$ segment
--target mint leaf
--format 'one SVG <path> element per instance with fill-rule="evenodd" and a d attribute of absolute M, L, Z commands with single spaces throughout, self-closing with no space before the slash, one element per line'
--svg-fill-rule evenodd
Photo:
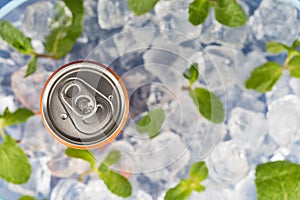
<path fill-rule="evenodd" d="M 30 61 L 27 68 L 26 74 L 25 76 L 27 77 L 35 72 L 37 68 L 37 56 L 33 56 Z"/>
<path fill-rule="evenodd" d="M 205 162 L 200 161 L 193 164 L 190 169 L 190 178 L 188 179 L 182 179 L 177 186 L 173 188 L 168 190 L 164 198 L 166 200 L 184 200 L 188 199 L 192 192 L 193 191 L 195 191 L 200 192 L 205 190 L 205 187 L 200 184 L 201 181 L 205 180 L 208 176 L 208 170 L 206 166 Z"/>
<path fill-rule="evenodd" d="M 86 150 L 82 150 L 70 148 L 67 148 L 65 151 L 65 153 L 68 157 L 81 159 L 86 161 L 90 163 L 92 170 L 95 167 L 96 161 L 93 154 L 90 151 Z"/>
<path fill-rule="evenodd" d="M 256 179 L 255 181 L 257 193 L 257 199 L 260 200 L 298 200 L 300 196 L 300 165 L 292 163 L 288 161 L 275 161 L 277 162 L 272 162 L 264 164 L 258 165 L 256 168 Z"/>
<path fill-rule="evenodd" d="M 164 200 L 184 200 L 188 199 L 191 194 L 193 190 L 190 186 L 190 182 L 187 180 L 181 180 L 177 186 L 173 188 L 168 190 L 164 198 Z"/>
<path fill-rule="evenodd" d="M 190 177 L 194 179 L 197 179 L 198 181 L 202 181 L 206 179 L 207 179 L 208 175 L 208 169 L 205 162 L 201 161 L 202 162 L 197 162 L 192 165 L 190 169 Z"/>
<path fill-rule="evenodd" d="M 17 109 L 14 113 L 11 113 L 8 108 L 6 108 L 3 115 L 0 116 L 0 123 L 2 126 L 2 127 L 14 125 L 19 124 L 26 122 L 28 118 L 34 115 L 34 113 L 30 110 L 25 108 L 21 108 Z"/>
<path fill-rule="evenodd" d="M 297 39 L 293 42 L 292 47 L 295 51 L 300 45 L 300 41 Z"/>
<path fill-rule="evenodd" d="M 198 65 L 199 64 L 195 63 L 191 65 L 189 69 L 189 74 L 183 73 L 183 76 L 188 80 L 189 80 L 190 87 L 191 86 L 198 80 L 199 74 L 198 69 Z"/>
<path fill-rule="evenodd" d="M 111 150 L 105 159 L 104 158 L 103 164 L 107 165 L 108 166 L 112 165 L 118 162 L 119 162 L 120 158 L 121 158 L 121 154 L 120 152 L 116 150 L 112 150 L 112 152 Z"/>
<path fill-rule="evenodd" d="M 210 12 L 211 4 L 208 0 L 194 0 L 189 6 L 189 21 L 195 26 L 200 24 L 204 22 L 208 16 L 209 12 Z"/>
<path fill-rule="evenodd" d="M 4 141 L 0 146 L 0 177 L 4 179 L 8 182 L 10 182 L 16 184 L 22 184 L 28 181 L 30 177 L 31 173 L 31 167 L 29 163 L 29 161 L 26 155 L 23 151 L 17 144 L 13 138 L 9 136 L 4 137 Z"/>
<path fill-rule="evenodd" d="M 127 0 L 128 4 L 130 10 L 137 15 L 142 15 L 152 10 L 156 4 L 159 0 Z"/>
<path fill-rule="evenodd" d="M 129 181 L 123 176 L 109 169 L 106 165 L 102 164 L 101 164 L 98 169 L 98 174 L 99 176 L 103 181 L 106 185 L 109 190 L 113 193 L 119 196 L 124 197 L 128 197 L 131 195 L 132 191 L 132 187 Z"/>
<path fill-rule="evenodd" d="M 264 92 L 271 91 L 276 82 L 278 81 L 282 74 L 283 69 L 281 68 L 280 64 L 279 64 L 275 62 L 267 62 L 261 66 L 254 69 L 251 73 L 251 77 L 247 80 L 245 85 L 247 89 L 253 89 L 259 92 Z"/>
<path fill-rule="evenodd" d="M 68 19 L 68 13 L 64 11 L 68 9 L 62 9 L 58 7 L 58 14 L 60 17 L 56 19 L 52 24 L 56 23 L 60 25 L 54 26 L 54 27 L 50 34 L 46 37 L 45 46 L 46 51 L 53 54 L 54 57 L 58 59 L 66 55 L 73 47 L 78 37 L 81 35 L 83 27 L 83 14 L 84 16 L 83 0 L 64 0 L 65 4 L 72 14 L 72 20 L 71 24 L 67 23 L 60 23 L 65 21 L 60 18 Z"/>
<path fill-rule="evenodd" d="M 147 134 L 151 137 L 149 138 L 153 138 L 158 135 L 163 124 L 166 116 L 164 111 L 162 108 L 159 108 L 152 110 L 145 116 L 139 121 L 137 122 L 136 127 L 137 131 L 141 133 L 149 133 Z"/>
<path fill-rule="evenodd" d="M 0 35 L 4 41 L 5 41 L 11 46 L 23 54 L 32 54 L 33 50 L 31 43 L 31 39 L 27 37 L 19 30 L 13 26 L 10 22 L 6 21 L 1 21 L 0 24 Z"/>
<path fill-rule="evenodd" d="M 215 12 L 216 20 L 222 24 L 231 27 L 240 27 L 244 25 L 247 21 L 247 16 L 241 7 L 236 1 L 237 0 L 217 0 L 215 6 Z"/>
<path fill-rule="evenodd" d="M 192 98 L 195 104 L 198 108 L 200 113 L 207 119 L 215 123 L 221 123 L 223 120 L 225 116 L 225 112 L 224 107 L 222 103 L 217 96 L 207 90 L 203 88 L 195 88 L 194 90 L 190 91 L 190 95 Z"/>
<path fill-rule="evenodd" d="M 289 47 L 285 45 L 274 41 L 271 41 L 266 44 L 266 48 L 267 52 L 274 54 L 278 54 L 283 52 L 289 50 Z"/>
<path fill-rule="evenodd" d="M 288 64 L 290 72 L 290 75 L 293 77 L 300 78 L 300 55 L 293 57 Z"/>
<path fill-rule="evenodd" d="M 21 197 L 17 200 L 37 200 L 37 199 L 28 195 L 25 195 Z"/>

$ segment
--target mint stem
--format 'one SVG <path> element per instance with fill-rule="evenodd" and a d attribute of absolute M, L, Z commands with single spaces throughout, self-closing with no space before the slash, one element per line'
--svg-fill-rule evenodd
<path fill-rule="evenodd" d="M 283 69 L 289 69 L 289 63 L 292 58 L 296 55 L 297 55 L 297 52 L 291 52 L 289 53 L 288 54 L 288 55 L 284 63 Z"/>
<path fill-rule="evenodd" d="M 4 126 L 1 126 L 0 133 L 2 138 L 4 139 L 5 137 Z"/>
<path fill-rule="evenodd" d="M 97 171 L 97 169 L 91 169 L 87 170 L 80 174 L 79 178 L 77 179 L 81 182 L 83 182 L 83 181 L 85 177 L 86 176 L 90 174 L 98 172 Z"/>
<path fill-rule="evenodd" d="M 60 60 L 58 59 L 52 55 L 48 54 L 42 54 L 34 52 L 33 51 L 33 55 L 41 58 L 50 58 L 56 60 Z"/>
<path fill-rule="evenodd" d="M 180 88 L 184 91 L 190 91 L 191 90 L 191 86 L 183 86 Z"/>

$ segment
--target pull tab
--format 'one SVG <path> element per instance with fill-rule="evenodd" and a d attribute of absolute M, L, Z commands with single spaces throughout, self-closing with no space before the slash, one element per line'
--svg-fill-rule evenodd
<path fill-rule="evenodd" d="M 87 134 L 92 134 L 99 130 L 104 131 L 109 127 L 105 126 L 113 119 L 113 113 L 114 109 L 111 101 L 112 95 L 110 95 L 107 97 L 98 91 L 83 80 L 79 78 L 70 78 L 64 83 L 59 92 L 60 93 L 59 97 L 61 102 L 64 106 L 74 125 L 80 132 Z"/>

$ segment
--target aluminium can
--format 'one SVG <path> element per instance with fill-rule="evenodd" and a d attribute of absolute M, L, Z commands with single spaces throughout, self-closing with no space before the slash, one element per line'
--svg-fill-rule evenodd
<path fill-rule="evenodd" d="M 68 147 L 80 149 L 87 149 L 99 147 L 112 141 L 120 133 L 126 122 L 129 108 L 129 103 L 126 88 L 118 75 L 108 67 L 102 64 L 89 61 L 76 61 L 63 66 L 53 73 L 46 82 L 41 95 L 40 104 L 40 112 L 45 126 L 54 137 L 60 142 Z"/>

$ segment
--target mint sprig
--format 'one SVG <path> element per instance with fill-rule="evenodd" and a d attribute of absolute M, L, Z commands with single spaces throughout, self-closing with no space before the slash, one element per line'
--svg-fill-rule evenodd
<path fill-rule="evenodd" d="M 217 2 L 213 3 L 215 10 L 215 16 L 217 21 L 226 26 L 232 27 L 235 28 L 243 26 L 247 21 L 247 16 L 241 7 L 237 2 L 237 0 L 217 0 L 215 1 Z"/>
<path fill-rule="evenodd" d="M 28 65 L 25 77 L 27 77 L 35 72 L 37 68 L 37 62 L 38 58 L 44 58 L 59 59 L 66 55 L 67 53 L 71 51 L 77 39 L 81 34 L 83 29 L 82 25 L 84 12 L 83 5 L 83 0 L 64 0 L 56 3 L 57 14 L 52 21 L 52 29 L 50 34 L 46 37 L 45 42 L 45 48 L 48 53 L 39 53 L 35 52 L 32 46 L 31 41 L 32 39 L 28 37 L 9 22 L 5 20 L 0 22 L 0 34 L 1 38 L 5 41 L 12 47 L 16 50 L 25 55 L 32 55 Z M 69 13 L 65 12 L 65 8 L 69 9 L 72 15 L 72 20 L 70 21 Z"/>
<path fill-rule="evenodd" d="M 271 91 L 273 86 L 274 86 L 281 76 L 283 71 L 283 70 L 279 64 L 275 62 L 267 62 L 261 66 L 254 69 L 251 73 L 251 77 L 247 80 L 246 84 L 246 88 L 251 89 L 249 88 L 254 89 L 259 92 L 262 92 Z"/>
<path fill-rule="evenodd" d="M 254 69 L 251 73 L 250 78 L 246 81 L 245 85 L 247 89 L 253 89 L 260 93 L 271 91 L 273 87 L 279 80 L 284 70 L 289 70 L 291 76 L 296 78 L 300 78 L 300 52 L 298 49 L 300 45 L 300 41 L 296 39 L 290 47 L 284 44 L 273 41 L 268 42 L 266 45 L 266 49 L 269 53 L 274 54 L 278 54 L 282 53 L 287 52 L 287 56 L 283 65 L 275 62 L 268 62 Z"/>
<path fill-rule="evenodd" d="M 86 150 L 82 150 L 70 148 L 67 148 L 65 151 L 65 153 L 68 157 L 81 159 L 86 161 L 90 163 L 90 165 L 91 169 L 95 168 L 96 161 L 93 154 L 90 151 Z"/>
<path fill-rule="evenodd" d="M 23 195 L 25 196 L 21 196 L 18 200 L 37 200 L 37 199 L 33 197 L 28 195 Z"/>
<path fill-rule="evenodd" d="M 59 59 L 66 55 L 70 51 L 71 51 L 77 39 L 81 35 L 83 28 L 83 17 L 84 13 L 83 0 L 64 0 L 64 4 L 60 2 L 56 3 L 56 8 L 58 12 L 59 17 L 54 18 L 51 24 L 58 24 L 54 26 L 50 34 L 46 37 L 45 46 L 47 52 L 52 54 L 53 58 Z M 70 23 L 68 23 L 70 19 L 67 12 L 65 12 L 64 5 L 70 10 L 72 14 L 72 19 Z"/>
<path fill-rule="evenodd" d="M 129 8 L 133 12 L 137 15 L 142 15 L 146 13 L 151 11 L 159 0 L 127 0 Z"/>
<path fill-rule="evenodd" d="M 151 139 L 157 136 L 159 133 L 164 122 L 166 117 L 165 114 L 164 110 L 162 108 L 158 108 L 156 109 L 150 110 L 149 113 L 137 122 L 136 127 L 137 131 L 142 134 L 145 133 L 147 133 Z"/>
<path fill-rule="evenodd" d="M 0 177 L 9 182 L 16 184 L 21 184 L 25 183 L 29 180 L 31 173 L 31 167 L 29 163 L 29 161 L 26 155 L 23 151 L 17 144 L 15 140 L 11 137 L 10 136 L 6 136 L 2 144 L 0 144 Z"/>
<path fill-rule="evenodd" d="M 234 28 L 243 26 L 247 21 L 247 16 L 239 4 L 238 4 L 236 0 L 194 0 L 191 4 L 190 2 L 189 11 L 189 21 L 194 25 L 198 25 L 203 23 L 206 19 L 212 7 L 213 8 L 214 8 L 216 20 L 225 26 L 234 27 Z"/>
<path fill-rule="evenodd" d="M 207 179 L 208 175 L 208 169 L 205 163 L 205 162 L 200 161 L 202 162 L 197 162 L 192 165 L 190 169 L 190 177 L 187 179 L 182 179 L 175 187 L 168 190 L 164 198 L 166 200 L 172 200 L 176 199 L 185 200 L 189 198 L 193 191 L 200 192 L 205 191 L 205 187 L 200 183 L 204 180 Z"/>
<path fill-rule="evenodd" d="M 24 108 L 20 108 L 15 111 L 16 112 L 11 113 L 7 107 L 2 115 L 0 115 L 0 123 L 2 128 L 7 127 L 5 126 L 10 126 L 20 124 L 26 122 L 28 118 L 34 115 L 34 114 L 31 110 Z"/>
<path fill-rule="evenodd" d="M 96 161 L 94 156 L 91 151 L 86 150 L 82 150 L 67 148 L 65 152 L 67 156 L 74 158 L 78 158 L 86 161 L 90 163 L 92 167 L 88 170 L 82 173 L 79 178 L 79 181 L 82 181 L 84 177 L 85 176 L 92 173 L 97 173 L 100 179 L 102 179 L 105 184 L 107 187 L 112 193 L 122 197 L 128 197 L 131 195 L 132 191 L 132 187 L 130 183 L 127 178 L 116 172 L 109 169 L 110 166 L 114 164 L 118 163 L 121 157 L 121 153 L 119 151 L 113 150 L 109 152 L 109 153 L 103 161 L 99 166 L 98 168 L 95 167 L 96 163 Z"/>
<path fill-rule="evenodd" d="M 272 199 L 277 200 L 298 200 L 300 196 L 300 165 L 292 163 L 288 161 L 275 161 L 277 162 L 272 162 L 259 165 L 256 168 L 256 177 L 255 181 L 257 193 L 257 199 L 260 200 Z"/>
<path fill-rule="evenodd" d="M 4 129 L 6 126 L 10 126 L 18 124 L 23 123 L 30 117 L 34 115 L 34 113 L 28 109 L 22 108 L 18 109 L 15 112 L 11 113 L 7 107 L 4 112 L 0 117 L 0 132 L 4 142 L 0 146 L 0 177 L 9 182 L 17 184 L 21 184 L 25 183 L 29 180 L 31 173 L 31 167 L 28 159 L 26 155 L 23 151 L 17 144 L 16 142 L 11 136 L 5 135 Z"/>
<path fill-rule="evenodd" d="M 209 0 L 194 0 L 189 6 L 189 20 L 192 24 L 196 26 L 197 25 L 201 24 L 205 21 L 208 16 L 212 5 Z"/>
<path fill-rule="evenodd" d="M 189 69 L 189 73 L 183 73 L 184 78 L 186 78 L 189 82 L 189 87 L 187 88 L 191 97 L 192 98 L 194 103 L 197 107 L 201 115 L 207 119 L 208 120 L 213 122 L 214 123 L 222 123 L 225 117 L 225 110 L 223 104 L 217 96 L 208 90 L 204 88 L 200 88 L 198 87 L 192 88 L 193 84 L 198 80 L 199 74 L 198 69 L 198 65 L 197 63 L 193 63 L 190 67 Z"/>
<path fill-rule="evenodd" d="M 31 38 L 27 37 L 19 30 L 13 26 L 10 22 L 6 21 L 1 21 L 0 24 L 0 35 L 2 38 L 4 40 L 12 47 L 19 51 L 21 53 L 27 55 L 31 55 L 33 52 L 33 48 L 31 44 Z"/>

